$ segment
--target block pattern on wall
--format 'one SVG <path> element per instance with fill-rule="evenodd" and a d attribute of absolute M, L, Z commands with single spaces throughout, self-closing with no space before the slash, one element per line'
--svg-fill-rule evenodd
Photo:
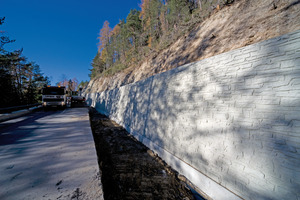
<path fill-rule="evenodd" d="M 191 166 L 196 170 L 240 197 L 247 199 L 300 199 L 300 34 L 300 30 L 292 33 L 258 43 L 189 64 L 116 89 L 95 94 L 86 94 L 90 104 L 122 125 L 131 133 L 141 141 L 149 141 L 166 151 L 177 159 Z"/>

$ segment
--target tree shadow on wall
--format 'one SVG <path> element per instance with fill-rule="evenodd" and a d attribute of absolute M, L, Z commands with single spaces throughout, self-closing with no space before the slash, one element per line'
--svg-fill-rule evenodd
<path fill-rule="evenodd" d="M 236 50 L 236 58 L 231 52 L 218 57 L 218 61 L 213 57 L 194 64 L 189 64 L 146 79 L 124 89 L 123 95 L 119 95 L 120 91 L 116 89 L 108 95 L 116 98 L 119 105 L 109 101 L 111 112 L 119 112 L 120 105 L 125 106 L 122 110 L 122 119 L 127 130 L 138 137 L 144 137 L 191 165 L 215 181 L 243 197 L 250 198 L 284 198 L 291 195 L 294 197 L 299 196 L 299 173 L 296 167 L 300 165 L 299 153 L 297 153 L 298 144 L 291 138 L 296 137 L 299 118 L 298 110 L 300 105 L 299 95 L 289 100 L 290 94 L 285 91 L 297 92 L 299 88 L 296 83 L 300 76 L 299 63 L 295 63 L 295 54 L 285 55 L 285 49 L 281 44 L 273 46 L 266 45 L 271 41 L 267 41 L 263 44 L 258 46 L 252 53 L 262 52 L 256 56 L 242 57 L 252 49 L 246 48 Z M 282 68 L 279 56 L 283 56 L 299 68 L 291 69 Z M 251 65 L 245 64 L 248 59 Z M 294 102 L 290 105 L 290 100 Z M 288 117 L 292 113 L 293 117 Z M 279 188 L 283 188 L 278 193 Z M 232 58 L 232 62 L 228 59 Z M 176 164 L 180 167 L 180 163 Z"/>
<path fill-rule="evenodd" d="M 241 191 L 241 196 L 271 199 L 280 197 L 284 199 L 288 196 L 299 197 L 299 175 L 298 169 L 300 157 L 296 150 L 298 145 L 292 138 L 298 133 L 297 128 L 300 116 L 296 113 L 300 105 L 299 95 L 289 100 L 290 94 L 285 95 L 287 91 L 297 92 L 300 88 L 292 83 L 299 77 L 300 69 L 282 69 L 277 55 L 284 55 L 283 47 L 273 46 L 261 49 L 263 55 L 268 55 L 268 58 L 257 58 L 249 69 L 238 67 L 236 80 L 229 84 L 223 80 L 223 76 L 209 69 L 203 69 L 210 78 L 207 85 L 199 85 L 197 72 L 191 72 L 193 85 L 198 85 L 187 92 L 188 104 L 175 112 L 181 113 L 180 110 L 190 110 L 191 114 L 188 121 L 197 126 L 195 131 L 191 130 L 186 139 L 191 139 L 189 144 L 198 148 L 196 153 L 190 150 L 186 153 L 188 158 L 183 158 L 195 166 L 193 161 L 200 160 L 195 162 L 199 170 L 223 185 L 237 193 Z M 205 123 L 198 125 L 200 117 L 208 121 L 220 114 L 224 116 L 219 120 L 226 121 L 227 125 L 223 128 L 217 127 L 211 127 L 209 132 L 203 131 L 202 126 L 206 127 Z M 211 99 L 207 96 L 201 99 L 201 105 L 195 103 L 192 108 L 189 103 L 196 102 L 195 93 L 202 91 L 213 82 L 217 88 Z M 296 54 L 285 57 L 299 67 L 295 60 Z M 208 150 L 214 154 L 220 155 L 214 160 L 210 159 Z M 201 112 L 195 117 L 193 110 L 196 106 Z M 228 113 L 220 113 L 224 106 L 228 108 Z M 216 120 L 212 120 L 215 126 L 223 126 Z M 173 102 L 168 105 L 175 105 L 179 97 L 175 97 Z M 193 144 L 195 140 L 200 142 L 199 146 Z M 186 102 L 186 99 L 181 97 L 180 102 Z M 227 140 L 227 144 L 222 144 L 222 140 Z M 175 108 L 166 106 L 166 110 Z M 276 192 L 278 188 L 282 188 L 281 192 Z M 202 163 L 203 158 L 209 162 Z M 201 111 L 202 105 L 206 108 Z M 239 191 L 234 191 L 236 187 Z"/>

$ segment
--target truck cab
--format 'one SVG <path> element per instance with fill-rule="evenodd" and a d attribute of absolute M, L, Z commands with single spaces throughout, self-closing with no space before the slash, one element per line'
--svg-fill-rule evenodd
<path fill-rule="evenodd" d="M 65 108 L 67 99 L 66 96 L 66 88 L 63 86 L 47 86 L 42 89 L 42 104 L 44 108 L 54 107 L 58 107 Z"/>

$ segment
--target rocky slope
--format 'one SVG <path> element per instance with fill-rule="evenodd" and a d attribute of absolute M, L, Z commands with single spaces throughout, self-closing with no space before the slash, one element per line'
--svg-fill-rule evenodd
<path fill-rule="evenodd" d="M 206 20 L 195 27 L 191 32 L 180 38 L 173 44 L 166 49 L 149 57 L 145 57 L 144 62 L 138 67 L 132 67 L 128 68 L 122 72 L 110 77 L 100 77 L 90 81 L 85 91 L 86 93 L 99 92 L 115 88 L 144 79 L 151 76 L 177 67 L 185 64 L 203 59 L 232 50 L 255 43 L 295 31 L 300 29 L 300 0 L 258 0 L 254 1 L 240 0 L 231 5 L 223 7 L 221 10 L 217 10 Z"/>

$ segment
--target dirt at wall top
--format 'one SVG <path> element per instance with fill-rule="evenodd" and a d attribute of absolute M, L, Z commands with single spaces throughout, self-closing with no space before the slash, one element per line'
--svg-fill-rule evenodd
<path fill-rule="evenodd" d="M 257 0 L 253 1 L 245 0 L 239 0 L 230 6 L 226 6 L 213 14 L 203 22 L 197 25 L 192 31 L 180 38 L 173 44 L 159 53 L 149 57 L 145 57 L 144 61 L 139 67 L 130 67 L 125 70 L 110 77 L 99 77 L 90 81 L 85 91 L 87 93 L 99 92 L 112 89 L 147 78 L 151 76 L 177 67 L 188 63 L 200 60 L 232 50 L 292 32 L 300 29 L 300 0 Z"/>

